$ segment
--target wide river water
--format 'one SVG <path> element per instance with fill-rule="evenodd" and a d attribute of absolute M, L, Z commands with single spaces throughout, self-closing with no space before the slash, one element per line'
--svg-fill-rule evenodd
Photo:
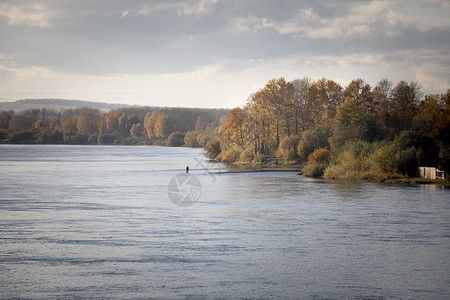
<path fill-rule="evenodd" d="M 292 172 L 238 173 L 215 173 L 226 170 L 222 165 L 208 162 L 199 149 L 133 146 L 0 145 L 0 298 L 59 299 L 303 299 L 450 299 L 450 190 L 435 185 L 419 186 L 333 181 L 305 178 Z M 191 201 L 189 206 L 177 205 L 180 196 Z M 183 172 L 188 164 L 190 168 L 189 177 Z"/>

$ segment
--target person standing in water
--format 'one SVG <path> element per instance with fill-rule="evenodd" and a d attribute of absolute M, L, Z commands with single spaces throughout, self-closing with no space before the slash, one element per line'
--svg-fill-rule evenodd
<path fill-rule="evenodd" d="M 189 166 L 186 166 L 186 173 L 189 173 Z"/>

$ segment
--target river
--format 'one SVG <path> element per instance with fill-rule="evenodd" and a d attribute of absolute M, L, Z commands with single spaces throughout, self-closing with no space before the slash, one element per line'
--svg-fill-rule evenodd
<path fill-rule="evenodd" d="M 375 183 L 333 181 L 305 178 L 292 172 L 236 173 L 217 173 L 225 170 L 225 166 L 207 161 L 200 149 L 134 146 L 4 145 L 0 145 L 0 298 L 55 299 L 67 298 L 128 299 L 450 299 L 450 190 L 437 185 L 421 185 L 413 186 Z M 189 175 L 185 173 L 186 165 L 190 167 Z"/>

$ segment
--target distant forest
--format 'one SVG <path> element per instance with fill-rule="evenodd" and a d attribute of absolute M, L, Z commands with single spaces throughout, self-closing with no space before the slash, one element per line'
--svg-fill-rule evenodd
<path fill-rule="evenodd" d="M 0 113 L 0 142 L 5 143 L 28 144 L 152 144 L 178 146 L 204 147 L 209 140 L 217 134 L 218 127 L 224 122 L 229 110 L 223 109 L 180 108 L 160 107 L 130 107 L 102 112 L 98 108 L 80 107 L 82 108 L 60 110 L 48 109 L 31 109 L 18 113 L 11 111 L 4 111 Z"/>
<path fill-rule="evenodd" d="M 423 95 L 419 83 L 400 81 L 395 85 L 387 79 L 380 80 L 376 86 L 372 87 L 362 79 L 355 79 L 344 88 L 335 81 L 323 78 L 313 81 L 307 78 L 293 80 L 288 82 L 283 78 L 269 80 L 266 85 L 256 92 L 250 95 L 244 107 L 231 110 L 226 121 L 221 127 L 215 138 L 208 142 L 206 149 L 210 157 L 229 164 L 258 164 L 270 162 L 279 164 L 300 162 L 304 164 L 303 173 L 309 176 L 323 176 L 327 178 L 356 179 L 383 181 L 395 177 L 407 176 L 414 177 L 419 166 L 437 167 L 450 172 L 450 90 L 443 94 Z"/>
<path fill-rule="evenodd" d="M 21 99 L 23 100 L 18 100 L 14 103 L 35 104 L 55 106 L 78 107 L 96 108 L 101 109 L 107 110 L 114 109 L 119 109 L 125 107 L 129 107 L 130 105 L 99 102 L 88 101 L 78 100 L 54 99 Z"/>

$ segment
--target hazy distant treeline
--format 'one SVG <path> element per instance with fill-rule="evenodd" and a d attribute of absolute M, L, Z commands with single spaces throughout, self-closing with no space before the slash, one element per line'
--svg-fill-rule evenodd
<path fill-rule="evenodd" d="M 37 105 L 60 106 L 70 108 L 84 107 L 89 108 L 97 108 L 103 110 L 119 109 L 125 107 L 130 107 L 130 105 L 99 102 L 77 100 L 55 99 L 21 99 L 23 100 L 18 100 L 13 103 L 28 104 Z"/>
<path fill-rule="evenodd" d="M 17 113 L 10 111 L 0 113 L 0 140 L 4 143 L 75 144 L 166 144 L 174 146 L 205 146 L 206 142 L 216 134 L 217 128 L 225 119 L 228 113 L 227 109 L 172 108 L 168 107 L 131 107 L 102 112 L 98 109 L 84 107 L 75 109 L 69 109 L 58 111 L 51 109 L 32 109 Z"/>
<path fill-rule="evenodd" d="M 307 162 L 303 173 L 313 176 L 324 175 L 329 178 L 365 179 L 382 180 L 390 176 L 415 175 L 418 165 L 438 167 L 450 172 L 450 90 L 443 94 L 424 96 L 418 83 L 401 81 L 395 85 L 387 79 L 382 80 L 373 88 L 362 79 L 355 79 L 344 88 L 335 81 L 323 78 L 313 81 L 307 78 L 293 80 L 288 82 L 283 78 L 270 80 L 263 88 L 250 95 L 244 107 L 231 110 L 226 121 L 221 127 L 217 136 L 207 144 L 206 149 L 210 157 L 229 163 L 259 163 L 270 160 L 282 163 L 287 162 Z"/>

